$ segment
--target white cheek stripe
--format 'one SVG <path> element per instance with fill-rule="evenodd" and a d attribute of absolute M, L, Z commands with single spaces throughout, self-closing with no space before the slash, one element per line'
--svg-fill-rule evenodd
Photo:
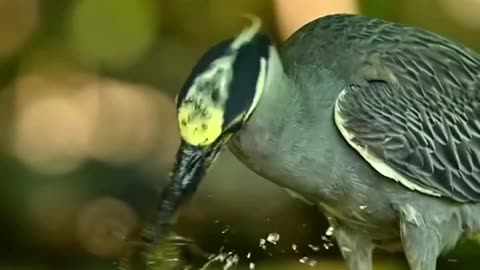
<path fill-rule="evenodd" d="M 351 147 L 355 149 L 362 157 L 366 161 L 378 172 L 384 176 L 394 180 L 400 183 L 410 189 L 418 191 L 422 193 L 434 196 L 439 196 L 440 198 L 441 194 L 431 190 L 426 189 L 414 183 L 396 171 L 382 160 L 377 157 L 373 155 L 366 149 L 358 144 L 354 143 L 354 134 L 350 133 L 344 126 L 344 120 L 341 116 L 339 102 L 343 99 L 345 95 L 347 90 L 345 88 L 339 95 L 335 103 L 334 116 L 335 125 L 343 137 Z"/>
<path fill-rule="evenodd" d="M 266 85 L 267 66 L 266 59 L 261 57 L 260 62 L 260 67 L 259 74 L 257 80 L 255 92 L 253 100 L 251 105 L 247 112 L 247 113 L 244 118 L 245 120 L 248 119 L 253 112 L 257 105 L 261 97 L 263 92 Z"/>

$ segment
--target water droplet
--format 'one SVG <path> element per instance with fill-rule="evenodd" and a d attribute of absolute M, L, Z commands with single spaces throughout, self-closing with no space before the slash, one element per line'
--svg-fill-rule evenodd
<path fill-rule="evenodd" d="M 318 251 L 320 248 L 317 246 L 310 244 L 307 246 L 314 251 Z"/>
<path fill-rule="evenodd" d="M 329 249 L 329 245 L 326 243 L 324 243 L 323 246 L 325 250 L 328 250 Z"/>
<path fill-rule="evenodd" d="M 238 264 L 239 260 L 239 258 L 238 254 L 234 254 L 233 252 L 223 253 L 220 251 L 224 249 L 223 248 L 222 246 L 218 255 L 213 254 L 208 257 L 209 261 L 204 264 L 200 269 L 201 270 L 207 270 L 212 263 L 217 262 L 224 263 L 224 265 L 223 270 L 227 270 Z"/>
<path fill-rule="evenodd" d="M 280 235 L 281 234 L 275 233 L 270 233 L 267 238 L 267 241 L 275 245 L 279 241 Z"/>
<path fill-rule="evenodd" d="M 227 257 L 226 262 L 223 268 L 223 270 L 227 270 L 234 266 L 238 263 L 239 259 L 239 256 L 235 254 L 235 255 Z"/>
<path fill-rule="evenodd" d="M 251 253 L 250 252 L 248 253 L 247 254 L 246 258 L 249 259 L 251 258 Z"/>
<path fill-rule="evenodd" d="M 255 269 L 255 263 L 251 262 L 249 264 L 249 269 L 251 270 Z"/>
<path fill-rule="evenodd" d="M 312 267 L 316 266 L 317 262 L 316 260 L 310 260 L 308 264 L 311 268 Z"/>
<path fill-rule="evenodd" d="M 325 235 L 328 236 L 332 236 L 333 234 L 334 228 L 332 227 L 330 227 L 326 230 Z"/>
<path fill-rule="evenodd" d="M 266 240 L 262 238 L 260 238 L 259 244 L 259 248 L 260 247 L 264 250 L 266 250 Z"/>
<path fill-rule="evenodd" d="M 297 245 L 296 244 L 292 244 L 292 246 L 291 246 L 293 251 L 298 252 L 297 247 Z"/>
<path fill-rule="evenodd" d="M 303 257 L 299 259 L 299 262 L 303 264 L 307 263 L 308 259 L 308 257 Z"/>
<path fill-rule="evenodd" d="M 362 210 L 365 210 L 367 207 L 367 205 L 361 205 L 358 207 Z"/>
<path fill-rule="evenodd" d="M 326 236 L 321 236 L 321 239 L 324 241 L 330 241 L 328 237 Z"/>

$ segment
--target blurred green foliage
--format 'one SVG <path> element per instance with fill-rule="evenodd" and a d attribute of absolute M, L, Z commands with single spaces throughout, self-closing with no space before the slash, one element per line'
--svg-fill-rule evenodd
<path fill-rule="evenodd" d="M 74 50 L 74 54 L 77 55 L 87 62 L 92 62 L 97 66 L 103 66 L 114 69 L 129 66 L 140 58 L 146 51 L 150 49 L 157 30 L 157 22 L 162 20 L 154 12 L 152 0 L 82 0 L 76 2 L 72 7 L 72 14 L 66 25 L 66 31 L 69 36 L 69 42 Z"/>
<path fill-rule="evenodd" d="M 401 14 L 397 11 L 402 9 L 402 5 L 404 5 L 405 1 L 393 1 L 371 0 L 358 0 L 359 8 L 361 13 L 366 14 L 370 16 L 381 18 L 386 20 L 397 21 L 401 18 Z"/>

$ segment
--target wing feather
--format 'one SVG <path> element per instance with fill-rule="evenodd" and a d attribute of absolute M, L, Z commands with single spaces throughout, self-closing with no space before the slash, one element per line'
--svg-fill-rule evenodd
<path fill-rule="evenodd" d="M 420 34 L 411 38 L 410 46 L 397 46 L 388 54 L 377 53 L 371 55 L 383 70 L 387 70 L 395 80 L 390 80 L 383 78 L 370 78 L 364 86 L 353 84 L 339 95 L 335 108 L 335 123 L 343 137 L 362 157 L 380 173 L 401 183 L 411 189 L 434 196 L 444 196 L 459 201 L 480 201 L 480 58 L 477 54 L 447 42 L 443 45 L 438 39 Z"/>
<path fill-rule="evenodd" d="M 476 91 L 480 92 L 480 87 L 467 90 L 465 83 L 443 84 L 440 88 L 424 85 L 419 76 L 417 84 L 408 83 L 406 87 L 401 84 L 397 85 L 376 81 L 364 86 L 353 86 L 343 91 L 337 100 L 335 108 L 335 122 L 341 134 L 352 147 L 371 165 L 382 174 L 401 183 L 411 189 L 434 196 L 444 196 L 459 201 L 480 201 L 480 138 L 479 134 L 480 102 L 471 92 Z M 413 65 L 415 72 L 422 72 L 421 64 Z M 422 94 L 421 88 L 431 94 Z M 457 92 L 451 96 L 445 93 Z M 431 97 L 433 91 L 437 96 Z"/>
<path fill-rule="evenodd" d="M 300 81 L 307 85 L 312 82 L 312 76 L 329 79 L 331 75 L 345 88 L 337 97 L 334 116 L 336 126 L 349 145 L 380 173 L 401 183 L 411 189 L 430 195 L 447 197 L 459 202 L 480 201 L 480 54 L 458 43 L 427 31 L 395 23 L 354 15 L 331 15 L 308 24 L 286 41 L 285 59 L 294 59 L 293 63 L 287 62 L 286 71 L 295 72 Z M 329 92 L 320 85 L 316 89 Z M 321 93 L 322 99 L 327 94 Z"/>

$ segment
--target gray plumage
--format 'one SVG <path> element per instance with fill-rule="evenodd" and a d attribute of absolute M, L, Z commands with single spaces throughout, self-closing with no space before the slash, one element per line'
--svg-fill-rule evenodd
<path fill-rule="evenodd" d="M 284 74 L 278 73 L 276 79 L 265 91 L 252 117 L 234 138 L 231 148 L 240 160 L 257 173 L 300 195 L 318 206 L 328 216 L 345 259 L 352 270 L 371 270 L 371 251 L 376 246 L 394 251 L 404 249 L 411 268 L 415 270 L 434 270 L 438 255 L 454 247 L 461 237 L 467 237 L 480 230 L 480 88 L 480 56 L 472 50 L 434 34 L 406 26 L 359 16 L 335 15 L 321 18 L 308 24 L 293 34 L 279 50 Z M 410 181 L 441 196 L 434 196 L 411 190 L 374 170 L 343 138 L 334 123 L 335 103 L 340 93 L 346 89 L 345 94 L 338 102 L 339 113 L 345 121 L 344 126 L 353 136 L 353 142 L 403 175 Z"/>
<path fill-rule="evenodd" d="M 193 194 L 203 175 L 224 145 L 228 144 L 233 153 L 249 168 L 320 208 L 334 228 L 334 234 L 350 270 L 372 270 L 372 250 L 377 247 L 392 251 L 404 251 L 411 270 L 435 270 L 438 256 L 454 248 L 459 240 L 480 233 L 480 55 L 460 44 L 426 31 L 377 19 L 353 15 L 331 15 L 312 21 L 298 30 L 280 48 L 275 48 L 266 37 L 256 33 L 259 27 L 258 22 L 234 40 L 223 42 L 209 50 L 193 70 L 179 94 L 177 102 L 178 118 L 182 139 L 171 181 L 159 206 L 158 240 L 162 238 L 179 206 Z"/>

